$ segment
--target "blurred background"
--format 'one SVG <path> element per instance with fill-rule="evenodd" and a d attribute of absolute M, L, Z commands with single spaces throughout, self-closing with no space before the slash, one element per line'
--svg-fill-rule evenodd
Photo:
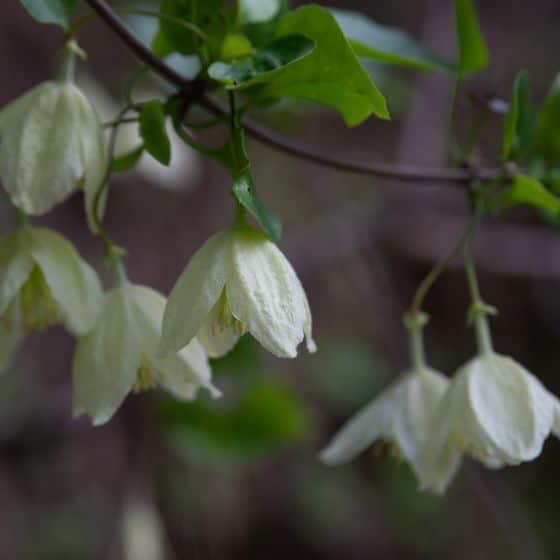
<path fill-rule="evenodd" d="M 416 287 L 433 262 L 452 245 L 464 226 L 467 213 L 466 193 L 455 185 L 400 184 L 340 173 L 289 157 L 251 140 L 249 147 L 259 194 L 285 221 L 283 248 L 306 286 L 313 313 L 318 353 L 283 362 L 265 353 L 247 336 L 229 356 L 214 363 L 216 384 L 224 393 L 222 400 L 182 404 L 158 391 L 130 397 L 110 424 L 97 429 L 71 416 L 71 363 L 74 341 L 60 328 L 29 338 L 14 367 L 0 378 L 0 559 L 37 560 L 83 559 L 89 560 L 370 559 L 560 559 L 560 442 L 550 439 L 539 461 L 493 473 L 467 463 L 443 500 L 418 491 L 408 467 L 391 458 L 367 453 L 349 466 L 329 470 L 315 456 L 340 425 L 407 366 L 406 338 L 400 319 Z M 192 253 L 214 232 L 231 223 L 230 180 L 222 170 L 176 142 L 170 170 L 145 157 L 138 171 L 114 177 L 106 223 L 114 240 L 129 249 L 127 264 L 131 278 L 167 293 Z M 529 212 L 517 211 L 485 222 L 475 244 L 483 294 L 501 313 L 493 322 L 496 349 L 519 359 L 555 393 L 560 394 L 558 367 L 560 336 L 560 234 Z M 337 114 L 300 103 L 288 103 L 253 118 L 326 154 L 358 160 L 445 165 L 451 85 L 449 77 L 370 66 L 389 103 L 394 120 L 385 123 L 373 118 L 356 129 L 347 129 Z M 508 98 L 515 73 L 522 68 L 529 70 L 535 99 L 541 102 L 558 69 L 557 57 L 560 4 L 555 0 L 478 2 L 482 27 L 492 54 L 491 68 L 461 86 L 453 126 L 464 133 L 473 115 L 469 94 Z M 15 0 L 9 0 L 0 7 L 0 106 L 56 73 L 56 51 L 63 39 L 56 29 L 35 24 Z M 432 320 L 426 334 L 431 365 L 449 374 L 474 353 L 474 340 L 464 321 L 468 300 L 463 271 L 458 260 L 435 287 L 426 304 Z M 79 68 L 79 81 L 107 121 L 116 115 L 121 92 L 137 63 L 113 34 L 97 21 L 84 27 L 79 38 L 90 58 Z M 347 0 L 327 4 L 363 12 L 380 23 L 400 26 L 442 54 L 454 55 L 454 32 L 450 0 L 383 1 Z M 111 285 L 102 264 L 102 247 L 85 226 L 80 195 L 37 222 L 62 230 Z M 499 145 L 500 118 L 495 117 L 485 129 L 476 156 L 490 165 Z M 151 19 L 134 17 L 128 21 L 147 41 L 155 26 Z M 0 234 L 9 230 L 14 219 L 5 199 L 0 199 Z M 134 129 L 119 138 L 123 150 L 133 146 Z M 146 95 L 153 94 L 159 83 L 147 83 Z"/>

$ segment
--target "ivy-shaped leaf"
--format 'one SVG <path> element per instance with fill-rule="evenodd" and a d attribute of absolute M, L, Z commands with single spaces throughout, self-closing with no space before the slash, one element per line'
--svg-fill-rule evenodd
<path fill-rule="evenodd" d="M 357 12 L 335 9 L 330 9 L 345 35 L 350 41 L 355 53 L 359 56 L 394 65 L 412 67 L 420 70 L 454 72 L 454 63 L 445 60 L 422 45 L 405 32 L 399 29 L 382 25 Z"/>
<path fill-rule="evenodd" d="M 502 157 L 505 159 L 512 157 L 519 157 L 526 153 L 530 147 L 531 143 L 533 127 L 533 114 L 531 105 L 528 76 L 526 72 L 520 72 L 515 79 L 510 105 L 504 121 L 504 128 L 502 142 Z"/>
<path fill-rule="evenodd" d="M 62 26 L 63 28 L 67 28 L 69 24 L 69 19 L 77 0 L 20 0 L 23 6 L 34 19 L 42 23 L 55 24 Z"/>
<path fill-rule="evenodd" d="M 539 111 L 536 121 L 534 136 L 534 151 L 541 156 L 550 164 L 556 164 L 560 162 L 560 76 L 559 73 L 554 80 L 546 99 Z"/>
<path fill-rule="evenodd" d="M 231 62 L 216 62 L 210 66 L 208 72 L 210 77 L 225 84 L 231 89 L 236 89 L 262 75 L 283 67 L 305 56 L 314 49 L 314 42 L 301 35 L 287 35 L 276 40 L 266 47 L 259 50 L 251 56 L 238 59 Z"/>
<path fill-rule="evenodd" d="M 455 12 L 458 54 L 458 60 L 457 71 L 460 76 L 464 76 L 482 69 L 487 66 L 489 59 L 489 54 L 485 41 L 481 32 L 475 9 L 473 4 L 473 0 L 455 0 Z"/>
<path fill-rule="evenodd" d="M 257 195 L 252 178 L 248 169 L 246 169 L 235 179 L 232 192 L 238 201 L 254 218 L 265 235 L 275 242 L 279 242 L 282 231 L 280 220 L 274 213 L 264 207 Z"/>
<path fill-rule="evenodd" d="M 261 103 L 286 97 L 303 99 L 327 105 L 339 112 L 349 126 L 357 125 L 372 114 L 385 118 L 389 117 L 385 100 L 360 62 L 332 14 L 322 7 L 315 5 L 308 5 L 288 13 L 281 21 L 277 30 L 277 38 L 293 35 L 303 35 L 315 43 L 315 48 L 308 54 L 289 64 L 264 73 L 246 81 L 239 86 L 253 103 Z"/>
<path fill-rule="evenodd" d="M 144 104 L 141 110 L 140 115 L 139 127 L 140 135 L 144 142 L 144 146 L 147 152 L 164 165 L 169 165 L 171 157 L 171 144 L 166 130 L 165 121 L 166 116 L 161 103 L 157 99 Z"/>

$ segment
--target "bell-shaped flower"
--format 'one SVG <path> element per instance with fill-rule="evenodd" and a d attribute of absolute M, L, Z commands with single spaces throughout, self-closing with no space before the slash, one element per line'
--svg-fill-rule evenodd
<path fill-rule="evenodd" d="M 438 493 L 443 493 L 459 466 L 462 454 L 465 453 L 484 463 L 487 467 L 497 468 L 533 460 L 541 453 L 544 441 L 552 431 L 560 437 L 560 402 L 541 384 L 538 379 L 511 358 L 497 354 L 490 349 L 480 353 L 461 368 L 454 377 L 434 416 L 421 471 L 421 485 Z"/>
<path fill-rule="evenodd" d="M 17 99 L 0 111 L 0 178 L 14 205 L 29 215 L 41 215 L 46 213 L 77 189 L 83 188 L 86 196 L 86 206 L 90 220 L 96 196 L 107 168 L 107 154 L 102 127 L 94 107 L 76 86 L 68 78 L 41 84 Z"/>
<path fill-rule="evenodd" d="M 375 398 L 344 425 L 331 442 L 320 454 L 321 461 L 328 465 L 337 465 L 349 462 L 376 442 L 383 442 L 387 444 L 391 453 L 405 460 L 419 477 L 424 446 L 429 435 L 433 414 L 447 388 L 448 378 L 431 368 L 425 367 L 405 374 Z"/>
<path fill-rule="evenodd" d="M 214 235 L 196 252 L 178 280 L 169 297 L 164 316 L 161 349 L 162 354 L 178 350 L 186 345 L 197 335 L 211 357 L 221 356 L 230 350 L 242 334 L 248 332 L 268 350 L 276 356 L 292 358 L 296 356 L 298 346 L 306 337 L 308 350 L 312 352 L 316 349 L 312 337 L 312 323 L 310 310 L 304 290 L 295 272 L 278 247 L 259 232 L 244 224 Z"/>
<path fill-rule="evenodd" d="M 101 311 L 93 330 L 79 340 L 73 360 L 74 394 L 74 415 L 88 414 L 96 426 L 108 421 L 131 391 L 137 392 L 160 386 L 182 400 L 193 400 L 199 388 L 204 387 L 215 396 L 220 395 L 211 383 L 211 371 L 206 353 L 198 340 L 193 339 L 185 349 L 162 358 L 157 351 L 165 302 L 165 298 L 150 288 L 124 282 L 104 295 Z"/>
<path fill-rule="evenodd" d="M 41 330 L 53 324 L 62 323 L 74 335 L 82 335 L 92 328 L 99 310 L 101 298 L 101 287 L 96 273 L 78 254 L 74 247 L 65 238 L 48 229 L 20 226 L 0 240 L 0 363 L 8 364 L 9 356 L 23 338 L 24 333 L 34 330 Z"/>

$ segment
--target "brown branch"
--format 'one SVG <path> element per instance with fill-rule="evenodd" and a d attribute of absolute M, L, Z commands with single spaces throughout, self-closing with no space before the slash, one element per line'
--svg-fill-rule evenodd
<path fill-rule="evenodd" d="M 292 141 L 245 119 L 243 123 L 247 133 L 258 140 L 291 155 L 328 167 L 343 171 L 402 181 L 441 183 L 468 185 L 473 179 L 482 180 L 492 180 L 500 176 L 500 169 L 487 169 L 477 170 L 475 176 L 472 170 L 460 168 L 438 168 L 393 164 L 359 162 L 339 159 L 324 155 Z M 136 56 L 162 77 L 176 86 L 187 95 L 191 95 L 193 100 L 215 115 L 226 115 L 228 111 L 203 92 L 202 88 L 194 88 L 196 82 L 187 79 L 168 65 L 141 42 L 104 0 L 84 0 L 95 13 L 114 31 Z"/>

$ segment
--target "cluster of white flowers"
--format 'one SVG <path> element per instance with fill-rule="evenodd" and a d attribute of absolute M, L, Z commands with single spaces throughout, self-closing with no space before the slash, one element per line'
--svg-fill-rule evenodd
<path fill-rule="evenodd" d="M 296 357 L 298 344 L 306 337 L 309 351 L 316 349 L 311 336 L 311 318 L 307 298 L 294 270 L 275 244 L 244 222 L 212 237 L 194 256 L 177 283 L 168 302 L 155 290 L 128 281 L 120 257 L 114 258 L 115 286 L 104 294 L 95 271 L 81 259 L 73 246 L 55 231 L 29 226 L 24 218 L 15 230 L 0 240 L 0 370 L 6 370 L 27 332 L 61 323 L 78 338 L 73 364 L 75 415 L 88 414 L 96 425 L 109 420 L 129 393 L 161 386 L 180 399 L 193 400 L 201 387 L 217 397 L 220 393 L 213 385 L 209 358 L 225 355 L 245 332 L 251 333 L 267 350 L 280 357 Z M 44 214 L 81 187 L 85 192 L 86 212 L 93 231 L 98 233 L 97 219 L 106 201 L 99 200 L 109 163 L 105 135 L 94 107 L 74 84 L 68 66 L 59 81 L 42 84 L 0 111 L 0 178 L 10 198 L 22 216 Z"/>
<path fill-rule="evenodd" d="M 540 454 L 545 440 L 551 432 L 560 438 L 560 401 L 543 387 L 537 378 L 512 359 L 495 353 L 490 343 L 486 317 L 477 317 L 476 327 L 480 338 L 487 342 L 479 345 L 479 353 L 458 370 L 451 380 L 424 365 L 420 327 L 413 328 L 409 336 L 417 342 L 412 345 L 414 367 L 369 404 L 344 426 L 321 455 L 322 461 L 330 466 L 348 462 L 375 442 L 381 440 L 392 446 L 393 452 L 404 459 L 412 468 L 422 488 L 438 494 L 444 493 L 460 466 L 463 454 L 475 459 L 491 469 L 533 460 Z M 416 351 L 421 353 L 420 359 L 414 359 Z"/>

